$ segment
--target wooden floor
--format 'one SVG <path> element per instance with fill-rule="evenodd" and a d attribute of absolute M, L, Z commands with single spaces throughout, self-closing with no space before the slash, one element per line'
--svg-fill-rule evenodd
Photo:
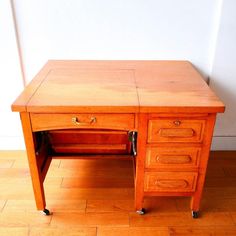
<path fill-rule="evenodd" d="M 24 151 L 0 151 L 0 236 L 12 235 L 16 236 L 27 235 L 35 236 L 46 235 L 113 236 L 123 236 L 130 235 L 134 236 L 187 235 L 236 235 L 236 152 L 219 152 L 211 153 L 204 193 L 202 203 L 201 215 L 199 219 L 192 219 L 189 208 L 190 199 L 181 197 L 175 198 L 164 197 L 160 198 L 150 198 L 145 201 L 145 206 L 148 210 L 147 214 L 142 216 L 135 214 L 133 207 L 133 200 L 134 196 L 132 162 L 125 160 L 53 160 L 45 182 L 47 206 L 54 214 L 45 217 L 36 211 L 26 155 Z"/>

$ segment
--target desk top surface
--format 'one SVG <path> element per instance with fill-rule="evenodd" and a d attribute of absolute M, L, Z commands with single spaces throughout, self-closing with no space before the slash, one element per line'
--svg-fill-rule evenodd
<path fill-rule="evenodd" d="M 39 73 L 35 77 L 11 106 L 13 111 L 42 112 L 56 113 L 61 112 L 100 112 L 104 113 L 145 112 L 178 112 L 215 113 L 224 111 L 224 105 L 211 90 L 201 76 L 189 61 L 185 61 L 48 61 Z"/>

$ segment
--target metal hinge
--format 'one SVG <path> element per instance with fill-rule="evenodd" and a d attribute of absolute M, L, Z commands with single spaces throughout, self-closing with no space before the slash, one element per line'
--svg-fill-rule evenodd
<path fill-rule="evenodd" d="M 137 132 L 135 131 L 129 131 L 128 134 L 128 138 L 131 143 L 131 147 L 132 153 L 135 157 L 137 154 Z"/>

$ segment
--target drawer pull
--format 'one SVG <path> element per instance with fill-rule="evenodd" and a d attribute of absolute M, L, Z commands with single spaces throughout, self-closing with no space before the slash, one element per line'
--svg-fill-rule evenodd
<path fill-rule="evenodd" d="M 97 121 L 96 117 L 91 117 L 91 118 L 89 122 L 80 122 L 78 118 L 76 117 L 72 117 L 72 123 L 76 125 L 90 125 L 97 122 Z"/>
<path fill-rule="evenodd" d="M 154 184 L 158 187 L 164 189 L 162 188 L 170 189 L 177 188 L 181 188 L 183 189 L 187 187 L 188 186 L 188 182 L 187 181 L 183 179 L 177 180 L 170 180 L 166 179 L 168 180 L 156 180 Z"/>
<path fill-rule="evenodd" d="M 176 120 L 173 122 L 175 126 L 180 126 L 181 122 L 182 121 Z"/>
<path fill-rule="evenodd" d="M 194 132 L 193 129 L 189 128 L 182 128 L 184 129 L 176 128 L 177 129 L 169 128 L 161 128 L 159 131 L 160 136 L 165 137 L 179 137 L 177 138 L 184 137 L 189 138 L 194 136 Z"/>
<path fill-rule="evenodd" d="M 191 162 L 191 157 L 188 155 L 161 155 L 156 157 L 156 161 L 162 164 L 187 164 Z"/>

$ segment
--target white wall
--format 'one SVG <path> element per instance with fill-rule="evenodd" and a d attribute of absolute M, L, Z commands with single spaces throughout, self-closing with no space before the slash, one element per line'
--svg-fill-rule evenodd
<path fill-rule="evenodd" d="M 15 35 L 13 18 L 11 8 L 10 1 L 6 0 L 1 0 L 0 3 L 0 69 L 0 123 L 0 149 L 21 149 L 24 147 L 20 122 L 19 115 L 11 112 L 11 103 L 15 100 L 16 96 L 23 88 L 23 82 L 20 67 L 20 63 L 18 55 L 17 43 Z"/>
<path fill-rule="evenodd" d="M 186 59 L 190 60 L 203 71 L 207 74 L 210 70 L 210 60 L 212 49 L 212 41 L 214 41 L 215 21 L 217 23 L 219 0 L 177 0 L 120 0 L 116 1 L 108 0 L 24 0 L 18 1 L 14 1 L 21 45 L 24 59 L 26 78 L 28 82 L 32 77 L 45 62 L 48 58 L 87 59 Z"/>
<path fill-rule="evenodd" d="M 184 59 L 192 61 L 205 77 L 211 76 L 211 86 L 223 100 L 227 102 L 227 106 L 234 103 L 235 97 L 231 95 L 232 86 L 226 83 L 232 83 L 235 72 L 232 61 L 230 68 L 221 58 L 226 42 L 229 52 L 234 43 L 229 39 L 235 35 L 229 27 L 235 27 L 235 15 L 234 11 L 236 4 L 235 0 L 164 0 L 121 0 L 117 1 L 103 0 L 12 0 L 14 6 L 21 50 L 26 82 L 29 82 L 37 72 L 48 59 Z M 12 20 L 9 9 L 9 0 L 1 0 L 1 9 L 8 9 L 8 16 L 6 16 L 10 33 L 7 37 L 7 47 L 15 52 L 8 55 L 12 60 L 8 63 L 8 67 L 15 68 L 10 77 L 9 71 L 0 69 L 0 75 L 13 80 L 4 83 L 4 91 L 8 91 L 13 83 L 17 84 L 16 90 L 22 87 L 19 68 L 19 64 Z M 227 140 L 218 136 L 236 136 L 236 129 L 230 127 L 229 121 L 233 122 L 235 111 L 228 106 L 227 113 L 220 118 L 217 124 L 213 148 L 232 149 L 233 140 L 230 144 Z M 5 126 L 0 129 L 0 137 L 5 137 L 9 127 L 12 131 L 11 136 L 20 137 L 19 124 L 19 119 L 14 117 L 10 122 L 17 125 L 16 130 L 9 126 Z M 16 97 L 18 91 L 11 91 L 11 99 L 3 101 L 4 113 L 9 107 L 9 101 Z M 16 149 L 20 142 L 12 140 L 11 147 Z M 8 109 L 5 120 L 13 116 Z M 229 76 L 223 76 L 226 69 Z M 228 30 L 223 28 L 230 23 Z M 0 26 L 4 23 L 1 19 Z M 0 32 L 1 37 L 5 32 Z"/>
<path fill-rule="evenodd" d="M 221 20 L 219 26 L 219 30 L 217 39 L 216 44 L 215 55 L 213 61 L 212 73 L 211 76 L 210 85 L 215 92 L 219 95 L 226 105 L 226 112 L 218 116 L 217 124 L 216 126 L 213 145 L 213 149 L 236 149 L 236 0 L 225 0 L 222 5 Z"/>

